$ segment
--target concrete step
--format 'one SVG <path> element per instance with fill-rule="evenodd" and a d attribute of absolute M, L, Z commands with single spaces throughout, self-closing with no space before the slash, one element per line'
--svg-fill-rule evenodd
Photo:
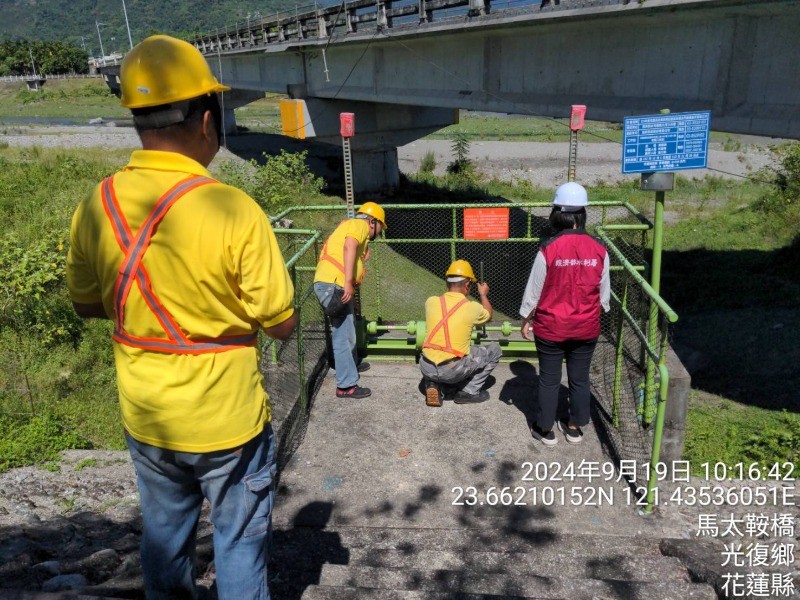
<path fill-rule="evenodd" d="M 629 581 L 658 581 L 689 582 L 687 571 L 678 558 L 658 556 L 631 556 L 609 553 L 603 555 L 566 557 L 560 553 L 550 552 L 458 552 L 426 550 L 410 553 L 404 550 L 366 549 L 349 549 L 349 566 L 412 570 L 419 572 L 435 571 L 468 571 L 472 573 L 501 574 L 518 577 L 531 576 L 549 577 L 556 572 L 560 578 L 593 579 L 615 579 Z"/>
<path fill-rule="evenodd" d="M 585 579 L 556 577 L 561 574 L 557 570 L 549 577 L 530 575 L 526 576 L 475 572 L 468 570 L 434 570 L 422 572 L 413 570 L 336 565 L 328 564 L 322 566 L 318 587 L 339 588 L 341 595 L 314 596 L 318 591 L 307 591 L 302 595 L 303 600 L 322 598 L 329 600 L 371 598 L 389 598 L 398 591 L 420 592 L 425 599 L 428 593 L 448 594 L 451 599 L 462 593 L 471 594 L 475 596 L 553 599 L 557 598 L 584 599 L 602 599 L 651 600 L 655 598 L 667 600 L 703 599 L 714 600 L 718 597 L 709 585 L 686 582 L 637 582 L 615 579 Z"/>
<path fill-rule="evenodd" d="M 661 556 L 658 546 L 661 539 L 593 534 L 578 534 L 564 535 L 548 529 L 535 530 L 424 528 L 380 528 L 339 526 L 331 529 L 308 527 L 296 527 L 289 529 L 275 529 L 274 534 L 274 552 L 276 556 L 310 551 L 315 552 L 334 552 L 342 549 L 367 548 L 371 550 L 401 550 L 409 554 L 423 550 L 449 551 L 455 553 L 476 551 L 491 552 L 519 552 L 524 553 L 554 550 L 562 557 L 619 555 L 626 556 Z"/>
<path fill-rule="evenodd" d="M 539 600 L 533 596 L 476 594 L 455 592 L 446 592 L 386 590 L 367 588 L 340 587 L 313 585 L 308 587 L 302 595 L 300 600 Z"/>
<path fill-rule="evenodd" d="M 302 598 L 306 600 L 445 600 L 518 600 L 536 598 L 643 598 L 652 599 L 717 598 L 711 586 L 692 583 L 687 571 L 678 559 L 661 555 L 658 546 L 659 540 L 651 538 L 577 534 L 571 535 L 558 534 L 548 530 L 506 531 L 479 529 L 432 529 L 341 527 L 331 529 L 297 528 L 275 532 L 272 565 L 276 598 Z"/>

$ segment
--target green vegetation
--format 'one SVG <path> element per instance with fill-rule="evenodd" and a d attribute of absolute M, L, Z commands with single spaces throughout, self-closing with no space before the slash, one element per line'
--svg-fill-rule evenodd
<path fill-rule="evenodd" d="M 98 463 L 96 459 L 92 458 L 87 458 L 82 460 L 74 467 L 73 471 L 79 471 L 89 467 L 97 466 Z"/>
<path fill-rule="evenodd" d="M 76 206 L 101 179 L 122 167 L 129 152 L 100 149 L 58 150 L 34 148 L 0 148 L 0 471 L 29 463 L 54 461 L 61 449 L 94 447 L 124 450 L 125 444 L 120 424 L 109 321 L 77 319 L 68 300 L 64 278 L 69 222 Z M 212 170 L 224 180 L 247 187 L 266 206 L 281 210 L 302 196 L 304 203 L 319 197 L 322 181 L 308 174 L 303 155 L 284 154 L 266 158 L 266 164 L 244 163 L 241 168 L 216 164 Z"/>
<path fill-rule="evenodd" d="M 436 167 L 436 160 L 435 155 L 433 151 L 427 151 L 423 157 L 420 162 L 419 173 L 433 173 Z"/>
<path fill-rule="evenodd" d="M 97 149 L 77 151 L 45 150 L 34 147 L 21 149 L 9 148 L 0 150 L 0 287 L 3 299 L 0 305 L 0 418 L 4 419 L 0 431 L 0 470 L 23 464 L 53 460 L 61 449 L 95 446 L 125 448 L 119 424 L 112 356 L 108 341 L 110 324 L 106 322 L 79 322 L 73 314 L 64 285 L 64 265 L 69 222 L 76 205 L 98 181 L 124 164 L 123 153 Z M 42 442 L 42 436 L 53 437 L 49 443 Z"/>
<path fill-rule="evenodd" d="M 76 80 L 48 80 L 41 91 L 33 92 L 28 90 L 24 82 L 16 82 L 0 83 L 0 124 L 5 119 L 43 118 L 86 119 L 98 117 L 113 118 L 122 118 L 129 117 L 130 113 L 119 105 L 119 101 L 110 91 L 101 79 L 78 79 Z"/>
<path fill-rule="evenodd" d="M 471 140 L 524 141 L 552 142 L 559 141 L 565 142 L 569 140 L 569 118 L 555 119 L 535 117 L 517 117 L 485 116 L 467 113 L 462 113 L 459 122 L 429 135 L 426 139 L 451 139 L 460 134 Z M 585 126 L 580 135 L 581 142 L 609 141 L 622 142 L 622 125 L 596 121 L 586 121 Z"/>
<path fill-rule="evenodd" d="M 569 142 L 569 118 L 558 119 L 543 117 L 510 115 L 510 116 L 489 116 L 462 111 L 459 122 L 429 135 L 424 139 L 435 139 L 452 140 L 458 134 L 462 134 L 471 141 L 480 140 L 550 142 Z M 586 120 L 584 127 L 579 134 L 580 143 L 609 142 L 622 143 L 623 125 L 619 123 Z M 733 134 L 712 131 L 710 135 L 711 143 L 719 146 L 726 151 L 736 152 L 744 149 L 746 143 Z"/>
<path fill-rule="evenodd" d="M 4 0 L 0 5 L 0 39 L 21 39 L 64 40 L 80 48 L 84 42 L 87 50 L 93 56 L 100 56 L 96 21 L 101 22 L 100 31 L 105 53 L 124 52 L 129 48 L 124 14 L 120 3 L 98 3 L 91 0 L 38 0 L 34 4 L 27 0 Z M 257 4 L 243 0 L 174 0 L 169 3 L 169 10 L 164 10 L 165 4 L 156 0 L 138 0 L 127 5 L 130 28 L 134 44 L 152 33 L 163 33 L 185 37 L 244 22 L 249 18 L 254 20 L 263 15 L 273 14 L 280 9 L 294 9 L 296 4 L 278 0 Z"/>
<path fill-rule="evenodd" d="M 46 42 L 38 41 L 30 42 L 18 40 L 8 40 L 0 42 L 0 76 L 33 74 L 33 66 L 38 74 L 88 73 L 88 53 L 75 46 L 59 40 Z"/>
<path fill-rule="evenodd" d="M 313 198 L 318 197 L 325 184 L 323 180 L 311 174 L 305 162 L 307 152 L 294 154 L 281 150 L 280 154 L 273 156 L 263 154 L 264 164 L 259 164 L 255 159 L 246 162 L 232 161 L 223 163 L 220 168 L 222 179 L 228 183 L 245 191 L 269 214 L 276 214 L 292 204 L 303 203 L 310 204 Z"/>
<path fill-rule="evenodd" d="M 0 416 L 0 472 L 16 467 L 56 459 L 61 450 L 88 447 L 88 441 L 67 426 L 61 418 L 46 411 L 41 415 L 37 415 L 23 422 L 4 416 Z"/>
<path fill-rule="evenodd" d="M 695 394 L 690 402 L 689 433 L 686 440 L 686 455 L 699 475 L 701 463 L 724 463 L 728 465 L 759 463 L 768 469 L 774 464 L 788 462 L 800 465 L 800 416 L 785 410 L 780 412 L 745 406 L 722 398 Z"/>
<path fill-rule="evenodd" d="M 263 133 L 278 134 L 281 132 L 281 122 L 279 104 L 280 99 L 286 97 L 282 95 L 267 93 L 265 98 L 257 100 L 235 110 L 237 124 L 250 130 Z"/>

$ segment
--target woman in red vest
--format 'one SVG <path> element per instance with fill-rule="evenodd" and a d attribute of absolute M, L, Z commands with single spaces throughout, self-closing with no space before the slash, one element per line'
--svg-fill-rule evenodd
<path fill-rule="evenodd" d="M 585 232 L 587 192 L 580 184 L 569 182 L 557 188 L 549 221 L 558 234 L 541 243 L 530 274 L 519 314 L 525 319 L 521 334 L 527 339 L 535 339 L 539 361 L 539 399 L 537 417 L 531 428 L 533 437 L 548 446 L 554 446 L 558 441 L 552 429 L 555 423 L 562 372 L 562 361 L 566 358 L 569 387 L 569 417 L 557 422 L 568 443 L 581 443 L 583 435 L 581 428 L 590 423 L 589 367 L 600 331 L 600 308 L 609 311 L 610 287 L 608 254 L 604 244 Z"/>

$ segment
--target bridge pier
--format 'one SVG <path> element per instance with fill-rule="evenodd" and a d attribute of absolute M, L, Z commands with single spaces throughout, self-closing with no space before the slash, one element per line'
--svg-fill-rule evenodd
<path fill-rule="evenodd" d="M 458 111 L 454 109 L 370 102 L 295 97 L 285 101 L 282 107 L 282 130 L 285 135 L 300 139 L 315 138 L 320 142 L 341 147 L 339 114 L 343 112 L 355 113 L 355 137 L 351 139 L 354 175 L 354 192 L 359 193 L 368 193 L 397 187 L 399 183 L 399 172 L 397 148 L 444 127 L 458 122 Z M 294 89 L 290 86 L 290 96 L 296 96 L 302 93 L 303 89 Z"/>

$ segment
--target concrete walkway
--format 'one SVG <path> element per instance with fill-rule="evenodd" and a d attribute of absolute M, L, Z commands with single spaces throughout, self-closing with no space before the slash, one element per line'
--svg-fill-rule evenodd
<path fill-rule="evenodd" d="M 334 374 L 329 372 L 316 399 L 304 441 L 282 473 L 274 516 L 277 530 L 297 526 L 328 527 L 346 526 L 367 527 L 546 529 L 558 534 L 581 533 L 656 538 L 693 536 L 697 521 L 676 511 L 640 518 L 628 485 L 618 480 L 593 426 L 586 428 L 583 444 L 570 445 L 558 431 L 558 444 L 551 449 L 532 439 L 528 425 L 534 406 L 536 369 L 522 360 L 496 368 L 489 402 L 473 405 L 457 405 L 448 401 L 440 408 L 427 407 L 419 387 L 421 377 L 415 363 L 372 362 L 372 369 L 363 375 L 361 384 L 372 388 L 373 396 L 363 400 L 335 399 Z M 564 476 L 568 469 L 574 469 L 575 477 Z"/>

